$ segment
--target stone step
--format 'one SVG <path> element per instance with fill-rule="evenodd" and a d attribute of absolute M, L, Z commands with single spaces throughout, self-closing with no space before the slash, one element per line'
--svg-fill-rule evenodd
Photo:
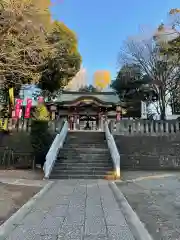
<path fill-rule="evenodd" d="M 87 150 L 97 152 L 97 151 L 108 152 L 109 152 L 109 150 L 107 146 L 102 147 L 104 146 L 93 147 L 95 146 L 81 146 L 83 145 L 76 146 L 66 145 L 60 150 L 61 152 L 68 151 L 89 151 Z"/>
<path fill-rule="evenodd" d="M 68 168 L 68 167 L 77 169 L 80 168 L 103 168 L 101 167 L 106 168 L 113 167 L 113 162 L 111 161 L 107 162 L 95 162 L 97 163 L 91 162 L 75 162 L 77 163 L 72 162 L 66 163 L 68 162 L 56 162 L 54 166 L 54 168 L 60 168 L 58 169 Z"/>
<path fill-rule="evenodd" d="M 82 132 L 78 131 L 76 132 L 68 132 L 68 137 L 79 137 L 84 136 L 82 137 L 86 136 L 90 136 L 88 137 L 92 136 L 99 137 L 99 138 L 104 136 L 106 134 L 103 132 L 99 132 L 85 131 L 80 131 Z"/>
<path fill-rule="evenodd" d="M 107 156 L 108 157 L 97 156 L 93 157 L 95 156 L 88 156 L 90 155 L 85 156 L 81 156 L 75 155 L 77 156 L 72 156 L 68 155 L 70 156 L 60 156 L 57 158 L 57 162 L 66 162 L 75 163 L 79 162 L 84 163 L 91 163 L 91 162 L 95 164 L 99 162 L 107 163 L 112 162 L 111 158 Z"/>
<path fill-rule="evenodd" d="M 65 175 L 67 174 L 63 175 L 56 175 L 54 174 L 50 176 L 50 179 L 105 179 L 105 175 L 91 175 L 93 174 L 89 175 Z"/>
<path fill-rule="evenodd" d="M 65 149 L 60 149 L 60 150 L 59 154 L 63 154 L 61 155 L 69 153 L 73 155 L 74 153 L 74 155 L 81 154 L 90 154 L 96 156 L 94 155 L 110 156 L 110 153 L 108 149 L 102 149 L 86 148 L 77 148 L 79 149 L 63 148 Z"/>
<path fill-rule="evenodd" d="M 73 158 L 71 157 L 89 158 L 89 159 L 96 158 L 111 159 L 111 157 L 109 153 L 100 153 L 100 151 L 98 152 L 92 152 L 92 153 L 88 151 L 86 152 L 85 150 L 84 152 L 78 151 L 80 152 L 76 151 L 78 152 L 66 151 L 68 152 L 59 152 L 58 157 L 63 157 L 67 158 L 68 157 Z"/>
<path fill-rule="evenodd" d="M 69 141 L 64 142 L 64 146 L 71 146 L 71 145 L 75 147 L 83 146 L 84 147 L 90 146 L 97 147 L 103 147 L 103 148 L 107 146 L 107 144 L 103 142 L 93 142 L 93 140 L 89 142 L 84 141 L 80 142 L 76 141 L 73 142 Z"/>
<path fill-rule="evenodd" d="M 98 169 L 91 170 L 93 169 L 83 169 L 74 171 L 73 169 L 63 170 L 64 169 L 59 170 L 55 169 L 52 172 L 52 176 L 53 174 L 58 175 L 59 173 L 59 175 L 63 174 L 61 175 L 73 175 L 71 176 L 78 175 L 83 175 L 81 174 L 86 175 L 107 175 L 110 170 L 112 171 L 113 169 L 108 170 L 100 169 L 96 170 Z"/>
<path fill-rule="evenodd" d="M 50 179 L 104 179 L 108 172 L 113 171 L 113 162 L 112 162 L 105 138 L 105 133 L 79 132 L 70 132 L 68 134 L 63 147 L 59 153 L 51 174 Z"/>
<path fill-rule="evenodd" d="M 73 158 L 71 157 L 77 158 L 75 157 L 86 158 L 93 159 L 95 158 L 100 159 L 98 158 L 103 159 L 108 159 L 112 158 L 110 156 L 110 154 L 104 153 L 105 154 L 95 153 L 91 153 L 91 156 L 89 153 L 85 152 L 60 152 L 58 155 L 58 159 L 59 157 L 64 158 L 62 157 L 66 158 L 68 157 Z"/>
<path fill-rule="evenodd" d="M 88 166 L 84 164 L 84 165 L 79 166 L 75 165 L 59 164 L 61 165 L 58 165 L 54 166 L 54 170 L 56 171 L 67 170 L 79 171 L 83 172 L 88 170 L 89 171 L 97 171 L 95 170 L 99 171 L 102 170 L 107 171 L 111 171 L 113 167 L 113 165 L 103 166 L 104 165 L 99 166 L 93 165 Z"/>
<path fill-rule="evenodd" d="M 71 148 L 86 148 L 90 147 L 97 148 L 107 148 L 107 144 L 101 143 L 98 144 L 94 143 L 79 143 L 75 142 L 77 143 L 65 143 L 64 145 L 65 149 L 66 147 Z"/>

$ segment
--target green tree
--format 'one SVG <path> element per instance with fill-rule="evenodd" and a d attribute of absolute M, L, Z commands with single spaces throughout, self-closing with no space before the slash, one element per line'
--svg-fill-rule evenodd
<path fill-rule="evenodd" d="M 2 0 L 0 8 L 0 42 L 1 46 L 0 55 L 0 82 L 5 88 L 14 87 L 17 94 L 22 84 L 39 84 L 44 89 L 51 92 L 60 88 L 63 88 L 79 69 L 81 61 L 81 57 L 78 51 L 77 45 L 77 39 L 74 32 L 69 29 L 62 23 L 52 21 L 49 9 L 50 4 L 50 0 L 42 0 L 38 1 L 32 0 Z"/>
<path fill-rule="evenodd" d="M 46 58 L 52 51 L 51 46 L 47 44 L 46 35 L 43 29 L 40 20 L 38 23 L 39 13 L 38 8 L 29 1 L 14 0 L 6 1 L 2 1 L 0 8 L 0 42 L 1 46 L 0 55 L 0 77 L 4 83 L 4 86 L 7 87 L 13 86 L 18 91 L 22 84 L 29 83 L 35 83 L 39 81 L 41 74 L 40 69 L 45 63 Z"/>
<path fill-rule="evenodd" d="M 47 89 L 51 93 L 57 90 L 61 89 L 68 84 L 68 83 L 76 74 L 79 71 L 81 63 L 81 56 L 79 52 L 77 46 L 78 48 L 77 38 L 74 32 L 70 30 L 67 26 L 62 23 L 55 21 L 53 24 L 52 30 L 48 36 L 48 42 L 54 46 L 54 55 L 47 58 L 47 63 L 43 70 L 43 74 L 39 86 L 43 89 Z"/>
<path fill-rule="evenodd" d="M 150 97 L 151 91 L 149 85 L 149 80 L 145 74 L 144 76 L 142 72 L 140 66 L 136 64 L 124 64 L 120 69 L 115 80 L 111 83 L 111 88 L 114 89 L 119 96 L 121 100 L 126 107 L 127 113 L 127 115 L 132 117 L 140 117 L 141 101 L 145 100 L 149 95 Z"/>
<path fill-rule="evenodd" d="M 45 157 L 49 149 L 50 145 L 52 142 L 53 138 L 49 132 L 48 123 L 50 119 L 50 115 L 44 103 L 39 103 L 36 107 L 33 112 L 31 127 L 31 144 L 33 148 L 35 157 L 36 159 L 36 164 L 41 164 L 42 168 L 45 161 Z"/>
<path fill-rule="evenodd" d="M 143 84 L 144 84 L 143 74 L 142 74 L 140 66 L 139 66 L 135 64 L 127 64 L 123 66 L 122 67 L 118 73 L 116 79 L 112 82 L 111 86 L 117 93 L 120 96 L 121 100 L 125 100 L 129 96 L 133 95 L 137 97 L 137 95 L 139 95 L 142 85 Z M 141 97 L 140 95 L 139 97 Z"/>

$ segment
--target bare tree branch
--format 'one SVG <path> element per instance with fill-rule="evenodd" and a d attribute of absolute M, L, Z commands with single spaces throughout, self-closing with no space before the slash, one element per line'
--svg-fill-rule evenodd
<path fill-rule="evenodd" d="M 180 59 L 178 55 L 173 56 L 167 53 L 162 54 L 161 48 L 153 38 L 146 40 L 135 40 L 131 39 L 126 41 L 124 48 L 120 53 L 120 61 L 125 64 L 129 63 L 129 64 L 133 63 L 139 65 L 143 74 L 147 75 L 151 82 L 149 83 L 154 90 L 158 96 L 158 98 L 161 114 L 165 114 L 165 109 L 167 105 L 171 100 L 170 98 L 175 94 L 177 87 L 179 83 L 180 69 Z M 168 97 L 166 96 L 171 95 Z"/>

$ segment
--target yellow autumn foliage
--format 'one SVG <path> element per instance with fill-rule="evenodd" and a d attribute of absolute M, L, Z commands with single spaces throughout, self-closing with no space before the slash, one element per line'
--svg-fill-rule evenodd
<path fill-rule="evenodd" d="M 178 8 L 173 8 L 175 9 L 171 9 L 169 12 L 170 15 L 174 15 L 175 14 L 180 13 L 180 9 Z"/>
<path fill-rule="evenodd" d="M 95 72 L 94 77 L 94 86 L 98 88 L 103 89 L 105 88 L 110 84 L 111 80 L 111 76 L 109 71 L 105 70 L 102 70 Z"/>
<path fill-rule="evenodd" d="M 34 117 L 36 120 L 42 121 L 46 121 L 50 120 L 50 116 L 49 111 L 48 111 L 46 106 L 44 105 L 46 104 L 38 104 L 35 110 Z"/>

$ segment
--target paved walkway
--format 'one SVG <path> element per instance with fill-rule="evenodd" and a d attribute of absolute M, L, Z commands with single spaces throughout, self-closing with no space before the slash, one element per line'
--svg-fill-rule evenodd
<path fill-rule="evenodd" d="M 52 186 L 36 203 L 22 221 L 14 223 L 16 227 L 5 240 L 134 240 L 134 238 L 121 211 L 120 210 L 107 181 L 99 180 L 64 180 L 55 182 Z"/>

